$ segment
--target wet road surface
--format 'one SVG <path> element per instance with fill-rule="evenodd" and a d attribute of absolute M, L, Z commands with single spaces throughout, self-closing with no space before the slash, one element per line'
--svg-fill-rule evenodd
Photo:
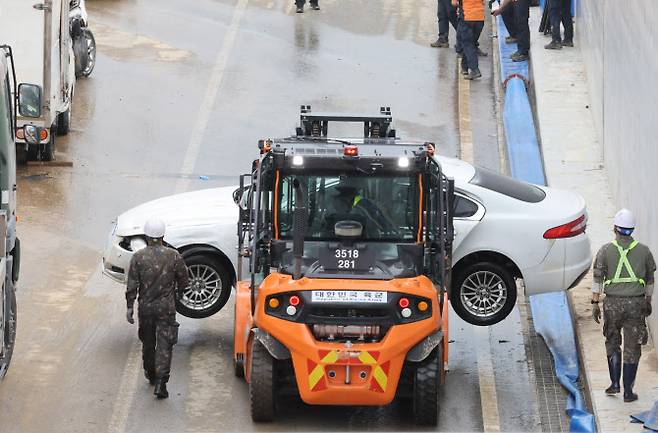
<path fill-rule="evenodd" d="M 315 111 L 373 112 L 383 105 L 391 106 L 399 137 L 436 141 L 440 153 L 450 156 L 460 155 L 456 61 L 452 49 L 431 49 L 428 44 L 436 38 L 436 3 L 407 0 L 321 1 L 322 11 L 296 15 L 289 0 L 194 1 L 88 0 L 88 7 L 99 50 L 96 68 L 90 78 L 77 82 L 71 134 L 58 140 L 58 159 L 73 161 L 73 168 L 24 167 L 19 170 L 19 233 L 23 247 L 23 264 L 18 296 L 19 308 L 17 344 L 11 368 L 0 388 L 0 432 L 116 432 L 296 430 L 415 430 L 407 405 L 395 403 L 383 408 L 309 407 L 297 401 L 288 402 L 275 423 L 255 425 L 250 420 L 247 385 L 232 375 L 232 301 L 216 316 L 202 320 L 182 319 L 181 334 L 175 349 L 169 400 L 156 401 L 135 362 L 136 327 L 125 323 L 124 287 L 100 276 L 100 257 L 111 222 L 120 213 L 144 201 L 179 191 L 234 184 L 256 156 L 258 138 L 289 135 L 298 121 L 299 104 L 310 104 Z M 517 308 L 503 324 L 480 331 L 451 316 L 450 370 L 441 397 L 440 431 L 483 431 L 482 402 L 492 394 L 481 394 L 483 356 L 488 359 L 501 431 L 537 431 L 535 393 L 530 382 L 522 329 L 525 321 Z M 469 84 L 474 162 L 499 170 L 491 56 L 482 59 L 483 80 Z M 487 30 L 481 38 L 482 49 L 492 52 Z M 338 135 L 356 131 L 336 129 Z"/>

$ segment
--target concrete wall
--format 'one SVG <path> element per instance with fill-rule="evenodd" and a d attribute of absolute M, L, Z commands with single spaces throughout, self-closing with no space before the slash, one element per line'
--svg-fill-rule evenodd
<path fill-rule="evenodd" d="M 612 192 L 619 207 L 628 207 L 634 211 L 637 219 L 636 237 L 649 245 L 658 260 L 658 0 L 576 0 L 576 42 L 583 48 L 591 95 L 593 116 L 603 145 L 603 159 L 609 174 Z M 653 306 L 656 311 L 648 320 L 654 340 L 658 342 L 658 291 L 654 294 Z"/>

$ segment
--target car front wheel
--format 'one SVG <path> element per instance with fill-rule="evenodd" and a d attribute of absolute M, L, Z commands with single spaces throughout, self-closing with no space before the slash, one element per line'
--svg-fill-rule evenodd
<path fill-rule="evenodd" d="M 187 317 L 194 318 L 205 318 L 213 315 L 222 309 L 230 297 L 231 287 L 229 273 L 220 261 L 210 255 L 202 254 L 187 256 L 185 260 L 188 269 L 189 285 L 183 291 L 176 303 L 177 312 Z"/>
<path fill-rule="evenodd" d="M 498 264 L 490 262 L 482 262 L 469 265 L 457 272 L 453 280 L 451 295 L 451 304 L 457 315 L 467 322 L 479 326 L 488 326 L 498 323 L 506 318 L 511 312 L 516 302 L 517 295 L 515 282 L 510 272 Z"/>

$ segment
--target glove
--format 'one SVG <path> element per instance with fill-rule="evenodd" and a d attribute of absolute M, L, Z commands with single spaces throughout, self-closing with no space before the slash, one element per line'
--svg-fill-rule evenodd
<path fill-rule="evenodd" d="M 127 323 L 134 324 L 134 321 L 135 322 L 133 317 L 134 313 L 133 307 L 129 307 L 127 310 L 126 316 L 126 320 L 129 322 Z"/>
<path fill-rule="evenodd" d="M 592 317 L 594 321 L 598 324 L 600 323 L 601 315 L 601 310 L 599 304 L 593 304 L 592 309 Z"/>

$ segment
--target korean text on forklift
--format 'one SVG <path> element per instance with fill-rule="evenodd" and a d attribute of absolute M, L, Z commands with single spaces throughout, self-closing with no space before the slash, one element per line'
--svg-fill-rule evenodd
<path fill-rule="evenodd" d="M 255 161 L 252 174 L 242 176 L 239 197 L 243 205 L 238 226 L 240 262 L 248 258 L 248 279 L 237 282 L 234 355 L 236 376 L 244 376 L 249 385 L 253 421 L 270 421 L 275 417 L 277 396 L 297 392 L 305 403 L 319 405 L 386 405 L 397 397 L 412 399 L 414 420 L 419 424 L 437 424 L 439 407 L 438 393 L 448 353 L 448 293 L 451 259 L 453 186 L 433 156 L 434 144 L 396 139 L 389 107 L 372 116 L 352 116 L 312 113 L 309 106 L 302 106 L 301 121 L 295 137 L 259 141 L 260 159 Z M 364 137 L 344 141 L 327 137 L 330 122 L 362 122 Z"/>

